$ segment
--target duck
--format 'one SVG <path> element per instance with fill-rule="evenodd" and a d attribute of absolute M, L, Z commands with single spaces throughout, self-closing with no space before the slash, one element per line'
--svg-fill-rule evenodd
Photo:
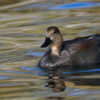
<path fill-rule="evenodd" d="M 99 62 L 100 60 L 100 35 L 98 34 L 91 35 L 83 37 L 78 37 L 70 40 L 66 40 L 64 41 L 61 33 L 58 27 L 54 26 L 51 26 L 47 28 L 46 33 L 45 40 L 43 44 L 42 43 L 41 48 L 45 48 L 46 47 L 48 48 L 43 56 L 40 60 L 38 64 L 39 67 L 44 68 L 56 68 L 61 67 L 74 66 L 89 65 L 93 65 Z"/>

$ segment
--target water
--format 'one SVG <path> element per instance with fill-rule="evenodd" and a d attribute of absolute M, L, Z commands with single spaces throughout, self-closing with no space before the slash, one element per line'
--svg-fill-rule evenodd
<path fill-rule="evenodd" d="M 83 66 L 58 69 L 55 72 L 51 71 L 52 72 L 42 69 L 40 69 L 36 66 L 39 60 L 44 53 L 46 49 L 41 49 L 40 46 L 43 42 L 44 38 L 45 29 L 50 26 L 54 25 L 59 27 L 62 33 L 65 40 L 71 39 L 80 36 L 85 36 L 98 33 L 100 34 L 100 4 L 99 0 L 48 0 L 1 0 L 0 3 L 0 100 L 60 100 L 58 99 L 65 100 L 100 100 L 100 65 L 94 66 Z"/>

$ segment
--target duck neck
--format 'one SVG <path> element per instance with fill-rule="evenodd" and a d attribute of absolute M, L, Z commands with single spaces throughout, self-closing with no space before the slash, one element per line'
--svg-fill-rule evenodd
<path fill-rule="evenodd" d="M 52 46 L 51 51 L 51 55 L 59 56 L 61 52 L 61 48 L 57 46 L 53 45 L 55 46 Z"/>
<path fill-rule="evenodd" d="M 59 56 L 61 54 L 61 50 L 63 43 L 63 39 L 60 35 L 60 37 L 57 41 L 56 39 L 56 42 L 51 44 L 50 47 L 51 51 L 51 55 L 55 56 Z"/>

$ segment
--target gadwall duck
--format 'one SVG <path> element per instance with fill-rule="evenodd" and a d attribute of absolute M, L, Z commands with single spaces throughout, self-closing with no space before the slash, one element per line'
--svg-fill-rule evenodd
<path fill-rule="evenodd" d="M 55 26 L 50 26 L 52 27 L 48 27 L 47 29 L 45 42 L 40 46 L 43 48 L 48 47 L 48 49 L 45 53 L 44 55 L 40 60 L 38 64 L 39 67 L 48 68 L 63 67 L 75 65 L 92 65 L 98 63 L 100 58 L 100 36 L 99 34 L 83 37 L 77 38 L 70 40 L 63 41 L 63 38 L 59 29 Z"/>

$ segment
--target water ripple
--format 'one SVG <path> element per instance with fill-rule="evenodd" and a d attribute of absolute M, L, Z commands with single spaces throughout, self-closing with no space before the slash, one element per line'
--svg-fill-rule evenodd
<path fill-rule="evenodd" d="M 29 71 L 43 71 L 40 69 L 35 69 L 34 67 L 30 68 L 28 67 L 22 66 L 19 68 Z"/>
<path fill-rule="evenodd" d="M 50 8 L 52 10 L 60 10 L 69 9 L 73 9 L 84 8 L 89 7 L 100 6 L 100 3 L 92 2 L 72 2 L 74 3 L 63 4 L 55 6 Z"/>
<path fill-rule="evenodd" d="M 45 54 L 42 52 L 29 52 L 25 54 L 28 56 L 43 56 Z"/>
<path fill-rule="evenodd" d="M 0 76 L 0 80 L 7 79 L 11 78 L 8 76 Z"/>
<path fill-rule="evenodd" d="M 23 7 L 19 8 L 21 7 L 13 9 L 13 11 L 17 11 L 22 10 L 34 8 L 38 7 L 42 5 L 42 3 L 38 4 L 35 4 L 27 5 Z"/>
<path fill-rule="evenodd" d="M 10 86 L 15 86 L 20 85 L 24 85 L 24 83 L 2 83 L 4 84 L 0 84 L 0 87 L 4 87 L 7 86 L 5 87 Z"/>
<path fill-rule="evenodd" d="M 41 72 L 35 73 L 31 72 L 27 72 L 15 71 L 4 71 L 6 72 L 18 74 L 33 74 L 40 75 L 44 75 L 48 73 L 39 73 Z"/>
<path fill-rule="evenodd" d="M 92 72 L 99 72 L 100 70 L 100 68 L 96 68 L 98 69 L 93 69 L 80 71 L 70 72 L 61 72 L 64 74 L 70 74 L 79 73 Z"/>
<path fill-rule="evenodd" d="M 83 91 L 82 92 L 78 92 L 70 94 L 69 96 L 80 95 L 87 94 L 87 92 Z"/>

